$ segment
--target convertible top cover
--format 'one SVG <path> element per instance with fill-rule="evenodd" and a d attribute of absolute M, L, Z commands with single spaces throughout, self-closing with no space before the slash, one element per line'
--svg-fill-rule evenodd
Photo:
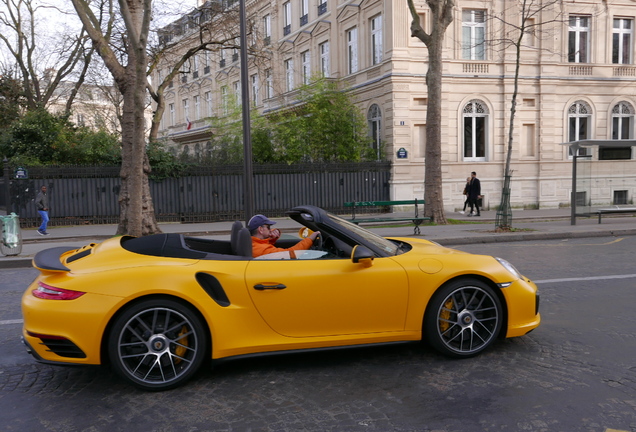
<path fill-rule="evenodd" d="M 193 250 L 187 247 L 182 234 L 167 233 L 169 234 L 159 234 L 142 237 L 123 237 L 121 243 L 122 247 L 128 251 L 144 255 L 163 257 L 195 259 L 203 259 L 208 255 L 204 252 Z"/>

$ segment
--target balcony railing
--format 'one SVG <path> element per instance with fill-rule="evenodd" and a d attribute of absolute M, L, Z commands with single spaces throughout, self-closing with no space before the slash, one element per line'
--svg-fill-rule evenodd
<path fill-rule="evenodd" d="M 195 79 L 199 77 L 199 72 L 197 71 L 193 71 L 193 78 Z"/>
<path fill-rule="evenodd" d="M 263 39 L 263 42 L 265 46 L 269 46 L 271 42 L 271 38 L 272 37 L 268 36 Z"/>
<path fill-rule="evenodd" d="M 291 32 L 291 25 L 288 25 L 284 27 L 283 31 L 284 35 L 289 35 Z"/>
<path fill-rule="evenodd" d="M 205 66 L 204 69 L 204 75 L 208 75 L 210 72 L 210 66 Z"/>
<path fill-rule="evenodd" d="M 219 67 L 224 68 L 226 65 L 226 61 L 225 59 L 221 59 L 219 63 Z"/>
<path fill-rule="evenodd" d="M 635 77 L 636 75 L 636 67 L 630 66 L 632 67 L 624 66 L 618 66 L 613 68 L 613 76 L 618 77 Z"/>
<path fill-rule="evenodd" d="M 307 24 L 308 22 L 308 15 L 306 14 L 300 17 L 300 25 L 301 27 Z"/>
<path fill-rule="evenodd" d="M 481 74 L 490 72 L 489 71 L 489 64 L 485 63 L 463 63 L 463 72 L 466 73 Z"/>
<path fill-rule="evenodd" d="M 239 58 L 239 54 L 237 53 L 233 53 L 232 56 L 232 62 L 237 62 Z"/>
<path fill-rule="evenodd" d="M 575 65 L 577 66 L 572 65 L 574 66 L 569 66 L 569 75 L 572 76 L 591 76 L 593 73 L 593 67 L 591 66 L 587 66 Z"/>
<path fill-rule="evenodd" d="M 322 15 L 327 12 L 327 2 L 325 2 L 318 5 L 318 15 Z"/>

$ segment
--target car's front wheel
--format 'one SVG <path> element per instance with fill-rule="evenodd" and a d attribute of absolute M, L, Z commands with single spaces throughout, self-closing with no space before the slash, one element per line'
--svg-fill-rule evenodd
<path fill-rule="evenodd" d="M 452 282 L 439 290 L 430 301 L 425 318 L 424 327 L 425 336 L 430 344 L 437 350 L 443 354 L 454 357 L 470 357 L 478 354 L 490 346 L 496 339 L 502 325 L 503 314 L 500 300 L 491 287 L 479 280 L 466 278 Z"/>
<path fill-rule="evenodd" d="M 201 320 L 191 309 L 180 302 L 168 299 L 149 299 L 135 304 L 124 311 L 114 322 L 108 343 L 108 351 L 112 365 L 116 372 L 136 386 L 146 390 L 165 390 L 179 386 L 193 376 L 202 364 L 207 350 L 206 335 Z"/>

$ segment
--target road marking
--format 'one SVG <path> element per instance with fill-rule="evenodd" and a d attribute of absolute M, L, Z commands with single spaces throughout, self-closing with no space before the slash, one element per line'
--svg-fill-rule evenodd
<path fill-rule="evenodd" d="M 619 279 L 636 278 L 636 274 L 628 274 L 626 275 L 619 275 L 597 276 L 593 277 L 571 278 L 552 279 L 540 280 L 533 280 L 533 282 L 537 284 L 542 283 L 555 283 L 564 282 L 585 281 L 602 280 L 615 279 Z"/>
<path fill-rule="evenodd" d="M 510 243 L 500 243 L 497 245 L 501 246 L 505 245 L 509 247 L 526 247 L 530 246 L 553 247 L 572 247 L 595 246 L 602 246 L 611 245 L 625 240 L 625 238 L 617 238 L 613 240 L 599 243 L 570 243 L 575 238 L 568 238 L 564 239 L 554 239 L 554 241 L 558 241 L 558 243 L 550 244 L 546 245 L 545 242 L 550 240 L 542 240 L 542 243 L 508 242 Z"/>
<path fill-rule="evenodd" d="M 614 241 L 610 241 L 610 242 L 604 244 L 611 244 L 620 242 L 621 241 L 625 239 L 623 238 L 620 238 L 616 239 Z"/>
<path fill-rule="evenodd" d="M 15 319 L 17 320 L 0 320 L 0 325 L 18 324 L 22 324 L 24 320 L 20 319 Z"/>

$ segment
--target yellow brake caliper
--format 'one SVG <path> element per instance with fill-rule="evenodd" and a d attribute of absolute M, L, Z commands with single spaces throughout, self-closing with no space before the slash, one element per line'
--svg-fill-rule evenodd
<path fill-rule="evenodd" d="M 448 330 L 450 326 L 451 311 L 453 307 L 453 299 L 449 298 L 444 305 L 439 317 L 439 326 L 441 331 L 444 332 Z"/>
<path fill-rule="evenodd" d="M 176 346 L 174 354 L 178 357 L 174 363 L 178 363 L 181 361 L 181 357 L 184 357 L 187 349 L 186 347 L 189 346 L 189 341 L 187 336 L 185 336 L 180 339 L 176 341 L 181 344 Z M 186 326 L 182 326 L 180 333 L 179 331 L 179 336 L 184 336 L 187 332 Z"/>

